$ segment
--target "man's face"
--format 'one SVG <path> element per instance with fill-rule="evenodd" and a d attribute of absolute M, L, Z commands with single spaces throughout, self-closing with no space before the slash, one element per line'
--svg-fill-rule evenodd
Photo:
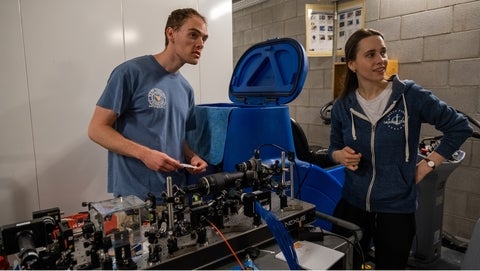
<path fill-rule="evenodd" d="M 192 17 L 187 19 L 185 23 L 179 28 L 175 31 L 173 30 L 170 36 L 171 38 L 169 46 L 174 46 L 174 50 L 177 56 L 185 63 L 193 64 L 193 65 L 197 64 L 199 60 L 205 43 L 208 37 L 207 28 L 205 22 L 201 18 L 197 16 Z"/>

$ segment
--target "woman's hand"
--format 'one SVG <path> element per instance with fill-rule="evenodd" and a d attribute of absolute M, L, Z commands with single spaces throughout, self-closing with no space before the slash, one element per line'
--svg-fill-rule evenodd
<path fill-rule="evenodd" d="M 343 165 L 347 168 L 353 171 L 357 170 L 362 155 L 360 153 L 356 153 L 356 151 L 349 147 L 347 146 L 340 150 L 334 151 L 332 155 L 335 161 Z"/>
<path fill-rule="evenodd" d="M 427 164 L 427 163 L 426 159 L 422 159 L 417 163 L 416 168 L 415 175 L 417 184 L 421 182 L 426 176 L 427 175 L 435 169 L 430 167 Z M 434 162 L 435 167 L 440 165 L 446 160 L 445 158 L 435 151 L 434 151 L 429 154 L 427 159 Z"/>

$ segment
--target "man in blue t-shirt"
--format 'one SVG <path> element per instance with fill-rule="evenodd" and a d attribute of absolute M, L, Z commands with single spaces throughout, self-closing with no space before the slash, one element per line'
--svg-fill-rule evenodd
<path fill-rule="evenodd" d="M 174 183 L 180 186 L 186 185 L 186 177 L 182 168 L 193 174 L 204 172 L 207 166 L 206 162 L 191 150 L 185 139 L 186 131 L 195 129 L 194 100 L 194 90 L 178 70 L 185 64 L 197 64 L 208 36 L 206 19 L 195 10 L 190 8 L 174 10 L 169 16 L 165 28 L 165 49 L 158 54 L 141 56 L 122 63 L 113 70 L 103 93 L 98 101 L 88 129 L 88 135 L 91 140 L 108 149 L 108 191 L 116 196 L 135 195 L 142 199 L 146 198 L 148 193 L 152 193 L 159 198 L 166 187 L 165 181 L 168 176 L 172 177 Z"/>

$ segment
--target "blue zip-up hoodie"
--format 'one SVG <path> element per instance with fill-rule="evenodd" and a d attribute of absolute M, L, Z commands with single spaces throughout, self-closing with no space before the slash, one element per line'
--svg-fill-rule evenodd
<path fill-rule="evenodd" d="M 362 154 L 358 169 L 354 171 L 345 168 L 345 181 L 342 193 L 342 197 L 350 203 L 369 212 L 404 213 L 410 213 L 415 212 L 417 205 L 416 199 L 417 193 L 415 174 L 421 127 L 422 123 L 429 123 L 444 134 L 435 151 L 447 159 L 456 151 L 472 133 L 472 129 L 469 124 L 467 118 L 439 99 L 429 91 L 409 80 L 403 81 L 399 80 L 397 76 L 392 76 L 392 93 L 382 117 L 375 123 L 371 123 L 356 99 L 355 92 L 351 92 L 334 103 L 331 113 L 331 131 L 329 153 L 331 159 L 333 151 L 340 150 L 347 146 Z"/>

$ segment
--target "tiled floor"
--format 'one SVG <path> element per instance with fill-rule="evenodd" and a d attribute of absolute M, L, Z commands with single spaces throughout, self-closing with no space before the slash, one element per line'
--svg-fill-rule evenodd
<path fill-rule="evenodd" d="M 464 252 L 461 252 L 457 250 L 442 246 L 441 249 L 440 258 L 428 263 L 425 263 L 421 261 L 416 259 L 412 256 L 409 259 L 407 266 L 407 270 L 459 270 L 464 256 Z M 373 261 L 367 261 L 369 268 L 367 269 L 375 270 L 375 265 Z M 374 257 L 372 254 L 370 257 Z"/>
<path fill-rule="evenodd" d="M 441 247 L 441 257 L 433 262 L 427 264 L 419 263 L 414 258 L 410 259 L 408 268 L 412 270 L 459 270 L 461 263 L 463 259 L 464 253 L 445 247 Z"/>

